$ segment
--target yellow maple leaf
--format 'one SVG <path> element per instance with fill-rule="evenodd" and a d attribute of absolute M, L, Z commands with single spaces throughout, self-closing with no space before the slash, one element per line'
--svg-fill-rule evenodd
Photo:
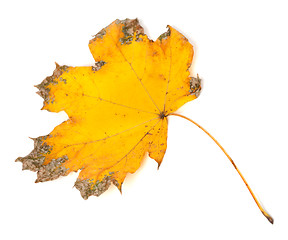
<path fill-rule="evenodd" d="M 121 191 L 122 184 L 127 174 L 136 172 L 147 152 L 160 166 L 163 159 L 167 145 L 167 116 L 174 115 L 182 117 L 193 123 L 210 136 L 226 155 L 246 185 L 257 205 L 265 217 L 273 224 L 273 219 L 263 208 L 234 162 L 217 140 L 213 137 L 203 128 L 192 120 L 174 112 L 187 102 L 197 98 L 201 90 L 201 82 L 199 78 L 190 77 L 189 69 L 193 56 L 193 47 L 183 35 L 171 27 L 154 42 L 146 36 L 137 19 L 132 20 L 128 19 L 122 21 L 117 20 L 99 32 L 88 44 L 96 65 L 88 67 L 72 67 L 56 65 L 53 75 L 45 79 L 38 87 L 40 96 L 44 97 L 44 105 L 42 109 L 54 112 L 65 111 L 70 118 L 58 126 L 48 135 L 34 139 L 34 149 L 28 156 L 15 160 L 23 163 L 23 169 L 29 169 L 37 172 L 37 182 L 52 180 L 80 170 L 75 186 L 85 200 L 92 195 L 98 196 L 107 190 L 112 182 Z"/>
<path fill-rule="evenodd" d="M 91 195 L 98 196 L 106 190 L 112 182 L 120 189 L 124 179 L 128 173 L 134 173 L 139 167 L 146 153 L 160 165 L 167 147 L 167 116 L 185 103 L 194 99 L 198 96 L 201 87 L 199 78 L 193 78 L 188 75 L 193 56 L 193 47 L 184 36 L 171 27 L 154 42 L 147 37 L 137 19 L 133 20 L 127 19 L 123 21 L 117 20 L 99 32 L 89 43 L 90 50 L 95 60 L 95 66 L 87 67 L 72 67 L 56 65 L 56 69 L 52 76 L 48 77 L 38 86 L 40 95 L 45 99 L 43 109 L 54 112 L 65 111 L 70 119 L 57 126 L 49 135 L 36 138 L 34 150 L 26 157 L 16 159 L 23 163 L 23 169 L 29 169 L 37 172 L 38 176 L 36 182 L 51 180 L 64 176 L 73 171 L 81 170 L 75 185 L 80 191 L 83 198 L 87 199 Z"/>

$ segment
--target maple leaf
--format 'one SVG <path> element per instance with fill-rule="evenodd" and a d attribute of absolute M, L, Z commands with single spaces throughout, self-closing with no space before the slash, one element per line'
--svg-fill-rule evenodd
<path fill-rule="evenodd" d="M 128 19 L 122 21 L 117 20 L 99 32 L 89 43 L 89 47 L 95 61 L 95 65 L 88 67 L 72 67 L 56 65 L 54 73 L 37 86 L 39 95 L 45 99 L 43 109 L 54 112 L 65 111 L 70 118 L 58 126 L 48 135 L 34 139 L 34 149 L 28 156 L 15 160 L 23 163 L 23 169 L 37 171 L 37 182 L 52 180 L 80 170 L 75 186 L 81 193 L 82 197 L 86 199 L 92 195 L 98 196 L 108 189 L 112 182 L 121 191 L 122 184 L 127 174 L 136 172 L 147 153 L 160 165 L 163 159 L 167 145 L 167 116 L 187 102 L 197 98 L 201 89 L 200 79 L 191 77 L 189 70 L 193 56 L 193 47 L 183 35 L 171 27 L 155 41 L 150 40 L 145 34 L 137 19 L 132 20 Z"/>
<path fill-rule="evenodd" d="M 52 76 L 46 78 L 42 83 L 36 86 L 39 90 L 38 94 L 44 98 L 44 105 L 42 109 L 55 112 L 65 111 L 70 118 L 58 126 L 49 134 L 34 139 L 34 150 L 24 158 L 20 157 L 15 160 L 24 163 L 22 168 L 38 172 L 36 182 L 48 181 L 80 170 L 75 186 L 85 200 L 92 195 L 98 196 L 107 190 L 112 183 L 120 190 L 126 175 L 136 171 L 147 153 L 157 162 L 159 167 L 163 159 L 167 146 L 167 116 L 172 115 L 181 117 L 193 123 L 206 133 L 220 148 L 230 161 L 242 179 L 263 215 L 273 224 L 273 219 L 263 208 L 255 196 L 247 182 L 231 158 L 215 138 L 201 126 L 189 118 L 174 112 L 184 104 L 198 97 L 201 90 L 201 82 L 199 77 L 195 78 L 190 76 L 189 68 L 193 57 L 193 47 L 183 35 L 171 27 L 154 42 L 146 36 L 137 19 L 132 20 L 128 19 L 122 21 L 117 20 L 99 32 L 88 44 L 96 65 L 88 67 L 75 67 L 61 66 L 57 64 Z"/>

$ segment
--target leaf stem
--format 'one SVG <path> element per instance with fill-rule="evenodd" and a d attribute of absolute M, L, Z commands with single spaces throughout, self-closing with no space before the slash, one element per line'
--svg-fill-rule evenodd
<path fill-rule="evenodd" d="M 221 145 L 212 135 L 201 126 L 197 123 L 191 119 L 180 114 L 175 113 L 171 113 L 167 116 L 172 115 L 177 116 L 185 119 L 191 122 L 197 126 L 203 131 L 217 144 L 227 157 L 238 173 L 242 179 L 249 191 L 253 198 L 259 209 L 262 213 L 268 220 L 272 225 L 274 221 L 272 217 L 266 212 L 257 199 L 252 190 L 248 184 L 244 177 L 237 167 L 232 159 Z"/>

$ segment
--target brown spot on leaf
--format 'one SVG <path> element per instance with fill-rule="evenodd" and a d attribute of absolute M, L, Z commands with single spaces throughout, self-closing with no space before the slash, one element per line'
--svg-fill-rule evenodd
<path fill-rule="evenodd" d="M 29 154 L 25 157 L 19 157 L 14 161 L 18 162 L 22 162 L 22 170 L 25 170 L 38 171 L 42 165 L 45 159 L 45 156 L 42 155 L 49 153 L 52 149 L 52 147 L 47 145 L 46 143 L 43 143 L 43 140 L 50 136 L 48 135 L 44 136 L 41 136 L 37 138 L 33 139 L 34 143 L 34 148 L 30 154 Z"/>
<path fill-rule="evenodd" d="M 191 77 L 190 80 L 190 88 L 189 92 L 192 94 L 196 94 L 195 95 L 197 98 L 200 94 L 201 90 L 201 80 L 198 75 L 198 73 L 196 79 L 195 77 Z"/>
<path fill-rule="evenodd" d="M 168 28 L 168 30 L 164 33 L 159 36 L 158 38 L 162 43 L 162 40 L 164 40 L 168 38 L 171 34 L 170 28 Z"/>
<path fill-rule="evenodd" d="M 45 135 L 47 136 L 42 136 L 34 139 L 34 148 L 30 154 L 29 154 L 25 157 L 20 157 L 16 159 L 16 162 L 22 162 L 22 170 L 30 170 L 36 172 L 37 172 L 37 178 L 36 182 L 41 182 L 46 181 L 53 180 L 59 177 L 60 176 L 65 176 L 68 169 L 67 169 L 63 166 L 60 165 L 69 159 L 68 158 L 67 155 L 57 159 L 54 159 L 49 163 L 45 165 L 43 164 L 45 160 L 45 155 L 49 154 L 52 149 L 53 148 L 42 141 L 46 139 L 51 136 L 49 135 Z"/>
<path fill-rule="evenodd" d="M 101 40 L 106 33 L 106 28 L 104 28 L 100 31 L 95 35 L 94 34 L 94 39 L 90 40 L 90 42 L 96 39 L 97 38 L 101 38 Z"/>
<path fill-rule="evenodd" d="M 36 183 L 41 182 L 48 181 L 56 179 L 61 176 L 64 176 L 68 174 L 68 169 L 61 165 L 68 160 L 68 157 L 67 156 L 63 156 L 63 157 L 55 159 L 54 159 L 49 163 L 46 165 L 42 165 L 39 170 L 38 169 Z"/>
<path fill-rule="evenodd" d="M 93 65 L 92 67 L 92 71 L 97 71 L 101 69 L 104 64 L 105 66 L 106 62 L 101 60 L 101 61 L 96 62 L 94 67 Z"/>
<path fill-rule="evenodd" d="M 119 24 L 124 24 L 124 26 L 122 28 L 122 32 L 124 33 L 124 37 L 120 39 L 121 44 L 130 44 L 135 36 L 135 41 L 142 41 L 141 35 L 144 35 L 144 30 L 142 26 L 139 23 L 138 19 L 128 19 L 128 18 L 126 19 L 121 21 L 115 22 Z"/>
<path fill-rule="evenodd" d="M 46 77 L 41 83 L 35 86 L 36 87 L 40 90 L 36 93 L 39 95 L 43 98 L 45 103 L 53 102 L 53 99 L 50 99 L 49 94 L 50 89 L 49 88 L 48 86 L 51 84 L 57 84 L 57 81 L 54 80 L 58 78 L 64 73 L 62 72 L 66 72 L 69 67 L 65 65 L 61 66 L 59 64 L 55 63 L 56 64 L 56 68 L 51 76 Z M 66 79 L 64 82 L 66 83 Z"/>
<path fill-rule="evenodd" d="M 119 183 L 113 177 L 114 172 L 111 172 L 109 176 L 105 176 L 102 180 L 102 181 L 97 180 L 96 183 L 89 179 L 82 180 L 78 178 L 75 183 L 74 187 L 80 191 L 81 195 L 85 200 L 89 198 L 91 196 L 99 196 L 107 190 L 111 184 L 112 182 L 117 188 L 119 185 Z"/>

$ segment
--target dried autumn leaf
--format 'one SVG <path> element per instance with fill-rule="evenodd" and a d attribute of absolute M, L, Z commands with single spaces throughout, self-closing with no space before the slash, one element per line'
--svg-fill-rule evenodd
<path fill-rule="evenodd" d="M 92 195 L 100 196 L 112 183 L 120 189 L 127 174 L 136 172 L 147 152 L 160 166 L 167 147 L 167 116 L 175 111 L 185 103 L 198 97 L 201 87 L 199 78 L 190 77 L 189 69 L 193 56 L 193 47 L 184 36 L 171 27 L 154 42 L 146 36 L 137 19 L 133 20 L 127 19 L 122 21 L 117 20 L 99 32 L 89 43 L 90 50 L 95 60 L 95 66 L 89 67 L 70 67 L 57 65 L 53 75 L 46 78 L 38 87 L 39 93 L 44 99 L 43 109 L 54 112 L 65 111 L 70 118 L 58 126 L 48 135 L 34 139 L 35 145 L 34 150 L 27 156 L 16 160 L 23 163 L 23 169 L 37 171 L 37 182 L 52 180 L 80 170 L 75 186 L 81 193 L 82 197 L 86 199 Z"/>
<path fill-rule="evenodd" d="M 122 184 L 127 174 L 136 172 L 147 152 L 160 166 L 167 147 L 167 116 L 172 115 L 181 117 L 193 123 L 206 133 L 220 148 L 232 164 L 242 179 L 262 214 L 273 224 L 273 219 L 260 204 L 247 182 L 232 159 L 216 139 L 202 127 L 191 119 L 174 112 L 182 105 L 198 97 L 201 87 L 199 78 L 189 77 L 189 69 L 193 56 L 193 47 L 184 36 L 171 27 L 155 41 L 149 40 L 137 20 L 127 19 L 123 21 L 117 20 L 101 31 L 89 43 L 90 50 L 96 62 L 94 67 L 72 67 L 56 65 L 53 75 L 46 78 L 39 86 L 39 95 L 44 98 L 44 105 L 42 109 L 55 112 L 64 110 L 70 118 L 58 126 L 48 135 L 34 139 L 34 149 L 27 157 L 15 159 L 23 163 L 23 169 L 29 169 L 37 172 L 37 182 L 52 180 L 71 172 L 81 170 L 75 185 L 80 191 L 82 196 L 85 200 L 92 195 L 98 196 L 108 189 L 112 182 L 121 191 Z"/>

